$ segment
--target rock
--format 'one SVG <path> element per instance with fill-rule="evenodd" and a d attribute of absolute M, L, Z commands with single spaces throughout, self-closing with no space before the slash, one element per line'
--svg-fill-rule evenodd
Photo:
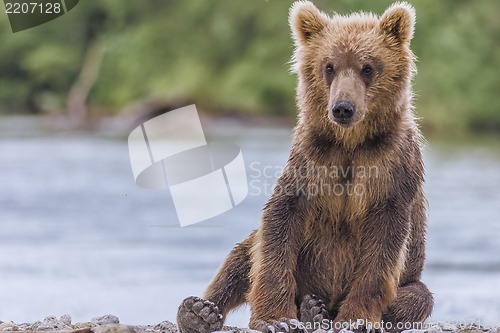
<path fill-rule="evenodd" d="M 61 331 L 61 333 L 90 333 L 94 333 L 94 329 L 90 327 L 86 327 L 86 328 L 75 329 L 68 331 Z"/>
<path fill-rule="evenodd" d="M 177 329 L 175 324 L 174 324 L 169 321 L 163 321 L 155 326 L 154 328 L 155 332 L 164 333 L 177 333 Z"/>
<path fill-rule="evenodd" d="M 35 331 L 39 328 L 38 327 L 43 323 L 41 321 L 37 321 L 28 326 L 28 330 Z"/>
<path fill-rule="evenodd" d="M 59 321 L 55 316 L 47 316 L 36 328 L 34 327 L 32 328 L 41 331 L 54 331 L 64 329 L 71 329 L 71 327 L 60 322 Z"/>
<path fill-rule="evenodd" d="M 407 329 L 409 330 L 405 330 L 400 333 L 427 333 L 427 329 Z"/>
<path fill-rule="evenodd" d="M 70 315 L 69 314 L 65 314 L 60 317 L 59 322 L 64 325 L 70 327 L 71 325 L 72 319 Z"/>
<path fill-rule="evenodd" d="M 12 322 L 1 322 L 0 325 L 0 331 L 17 331 L 18 329 L 17 325 Z"/>
<path fill-rule="evenodd" d="M 433 325 L 427 328 L 427 333 L 443 333 L 443 331 L 439 325 Z"/>
<path fill-rule="evenodd" d="M 53 316 L 49 316 L 42 321 L 38 321 L 32 324 L 28 323 L 18 324 L 0 321 L 0 333 L 5 332 L 27 332 L 40 331 L 60 333 L 178 333 L 177 329 L 175 324 L 169 321 L 164 321 L 156 325 L 134 326 L 119 324 L 119 318 L 113 315 L 107 315 L 93 318 L 91 322 L 86 322 L 71 324 L 72 320 L 71 315 L 63 315 L 58 319 Z M 492 327 L 485 327 L 478 324 L 464 324 L 438 323 L 437 324 L 425 325 L 419 329 L 412 329 L 401 332 L 403 333 L 500 333 L 500 329 Z M 224 326 L 221 331 L 215 333 L 261 333 L 256 331 L 245 328 L 240 328 L 228 326 Z M 323 330 L 318 330 L 313 333 L 325 333 Z M 355 333 L 351 331 L 343 330 L 342 333 Z M 332 333 L 331 330 L 326 333 Z"/>
<path fill-rule="evenodd" d="M 445 323 L 444 323 L 441 328 L 444 331 L 449 331 L 453 332 L 457 331 L 457 326 L 453 324 Z"/>
<path fill-rule="evenodd" d="M 222 332 L 241 333 L 261 333 L 260 331 L 256 331 L 251 329 L 245 328 L 241 328 L 225 326 L 222 329 L 222 331 L 218 331 L 218 332 Z"/>
<path fill-rule="evenodd" d="M 339 332 L 340 333 L 353 333 L 355 332 L 351 330 L 346 328 L 342 328 Z"/>
<path fill-rule="evenodd" d="M 119 319 L 117 316 L 111 315 L 104 315 L 104 316 L 92 318 L 91 322 L 97 325 L 115 324 L 119 324 Z"/>
<path fill-rule="evenodd" d="M 89 322 L 84 322 L 82 323 L 74 323 L 76 324 L 72 325 L 73 329 L 79 330 L 82 329 L 93 328 L 97 326 L 96 324 Z"/>
<path fill-rule="evenodd" d="M 137 331 L 132 327 L 127 325 L 117 324 L 106 324 L 98 326 L 94 329 L 94 333 L 137 333 Z M 114 317 L 117 319 L 119 318 Z"/>
<path fill-rule="evenodd" d="M 30 328 L 32 324 L 27 323 L 24 323 L 16 325 L 18 326 L 18 330 L 21 331 L 26 331 Z"/>
<path fill-rule="evenodd" d="M 439 327 L 442 332 L 446 333 L 450 332 L 455 333 L 481 333 L 486 332 L 493 333 L 497 332 L 495 328 L 487 328 L 475 323 L 464 323 L 460 324 L 446 323 L 440 323 L 432 327 Z"/>

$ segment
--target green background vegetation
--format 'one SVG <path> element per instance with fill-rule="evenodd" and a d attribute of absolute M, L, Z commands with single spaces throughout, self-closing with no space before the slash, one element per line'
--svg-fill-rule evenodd
<path fill-rule="evenodd" d="M 0 12 L 0 114 L 38 113 L 67 114 L 83 112 L 79 119 L 85 120 L 90 116 L 116 114 L 138 100 L 157 99 L 174 106 L 195 102 L 206 113 L 229 115 L 269 116 L 284 116 L 294 119 L 296 111 L 294 95 L 296 77 L 290 74 L 288 62 L 293 51 L 287 20 L 288 11 L 291 1 L 265 0 L 191 1 L 169 0 L 128 1 L 118 0 L 83 0 L 71 11 L 58 19 L 36 28 L 12 34 L 5 11 Z M 426 132 L 442 134 L 500 132 L 500 0 L 416 0 L 411 2 L 417 10 L 417 24 L 412 47 L 419 60 L 414 87 L 417 97 L 417 113 Z M 373 11 L 380 14 L 393 1 L 317 0 L 315 5 L 327 12 Z M 78 110 L 78 101 L 72 104 L 69 96 L 79 93 L 86 110 Z"/>

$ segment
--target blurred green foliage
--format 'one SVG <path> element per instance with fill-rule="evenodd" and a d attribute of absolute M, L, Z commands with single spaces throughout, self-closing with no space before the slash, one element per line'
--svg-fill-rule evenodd
<path fill-rule="evenodd" d="M 65 112 L 67 93 L 78 77 L 88 46 L 97 39 L 105 47 L 105 53 L 98 78 L 90 93 L 88 103 L 93 111 L 99 113 L 116 113 L 132 102 L 146 98 L 158 98 L 173 104 L 181 102 L 194 103 L 208 112 L 223 114 L 275 115 L 295 115 L 295 77 L 290 75 L 288 62 L 293 51 L 287 20 L 290 1 L 272 0 L 245 1 L 241 0 L 188 1 L 172 0 L 125 1 L 121 0 L 85 0 L 67 14 L 42 26 L 14 34 L 10 30 L 6 13 L 0 13 L 0 113 L 36 112 Z M 417 97 L 417 112 L 426 131 L 447 132 L 488 131 L 500 133 L 500 0 L 416 0 L 411 2 L 417 10 L 417 25 L 412 47 L 419 60 L 414 87 Z M 327 12 L 373 11 L 380 14 L 393 1 L 331 0 L 317 0 L 317 6 Z"/>

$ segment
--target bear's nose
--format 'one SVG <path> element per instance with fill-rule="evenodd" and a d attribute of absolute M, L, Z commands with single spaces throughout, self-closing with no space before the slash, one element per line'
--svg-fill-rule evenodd
<path fill-rule="evenodd" d="M 332 109 L 332 115 L 337 119 L 345 121 L 345 120 L 349 120 L 353 115 L 355 111 L 355 107 L 353 103 L 351 101 L 347 100 L 338 100 L 333 104 Z"/>

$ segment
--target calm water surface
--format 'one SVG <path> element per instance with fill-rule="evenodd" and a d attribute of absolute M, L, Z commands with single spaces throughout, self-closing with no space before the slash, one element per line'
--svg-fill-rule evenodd
<path fill-rule="evenodd" d="M 271 190 L 274 178 L 286 161 L 290 144 L 288 129 L 235 129 L 226 131 L 226 136 L 211 135 L 211 139 L 230 140 L 241 145 L 251 185 L 250 194 L 244 202 L 231 211 L 203 223 L 186 228 L 179 227 L 169 192 L 165 190 L 146 190 L 135 186 L 130 167 L 126 140 L 75 136 L 0 137 L 0 320 L 22 322 L 39 320 L 49 315 L 71 314 L 74 321 L 86 321 L 95 316 L 111 313 L 119 316 L 122 322 L 134 324 L 157 323 L 165 319 L 174 320 L 177 306 L 184 297 L 192 294 L 201 295 L 220 264 L 232 247 L 258 225 L 261 209 Z M 437 299 L 432 320 L 479 321 L 484 324 L 500 324 L 500 146 L 431 144 L 426 148 L 427 192 L 429 203 L 428 257 L 424 279 Z M 243 326 L 247 325 L 248 309 L 243 309 L 230 316 L 229 323 Z M 266 174 L 260 174 L 265 166 L 271 166 Z"/>

